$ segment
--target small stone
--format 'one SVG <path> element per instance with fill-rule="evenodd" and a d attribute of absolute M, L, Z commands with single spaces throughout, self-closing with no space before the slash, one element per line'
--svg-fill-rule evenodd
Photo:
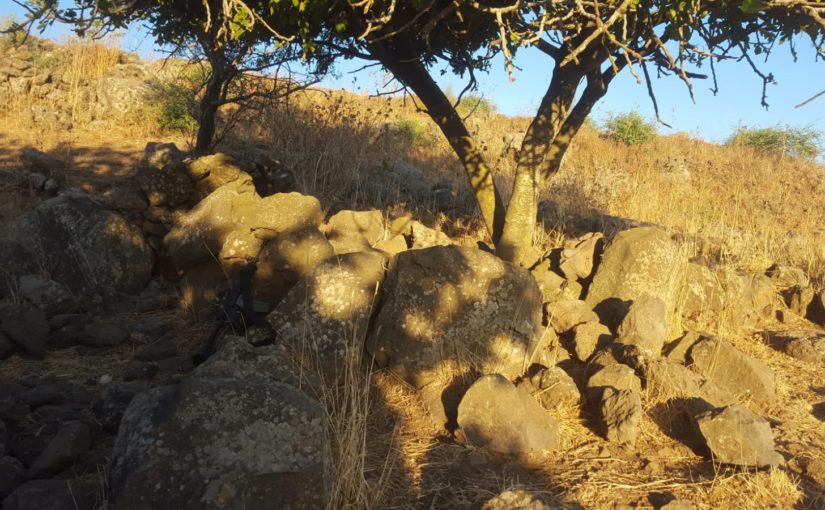
<path fill-rule="evenodd" d="M 587 383 L 587 396 L 589 401 L 595 404 L 602 401 L 602 395 L 607 388 L 612 388 L 618 390 L 631 390 L 637 392 L 641 392 L 641 383 L 639 379 L 632 368 L 622 364 L 613 364 L 604 367 L 593 374 L 589 379 Z"/>
<path fill-rule="evenodd" d="M 112 376 L 109 374 L 104 374 L 99 378 L 98 383 L 102 386 L 104 386 L 110 384 L 113 380 Z"/>
<path fill-rule="evenodd" d="M 599 322 L 599 318 L 586 302 L 579 300 L 562 300 L 551 303 L 545 304 L 545 312 L 548 322 L 558 334 L 562 334 L 572 330 L 575 326 L 589 322 Z"/>
<path fill-rule="evenodd" d="M 531 377 L 530 382 L 532 389 L 533 395 L 546 409 L 551 409 L 564 404 L 571 404 L 578 405 L 581 400 L 581 395 L 573 379 L 561 367 L 555 366 L 548 368 L 543 368 Z"/>
<path fill-rule="evenodd" d="M 607 327 L 597 321 L 590 321 L 578 325 L 573 328 L 573 346 L 577 358 L 582 361 L 587 361 L 593 353 L 609 344 L 613 339 L 611 332 Z"/>

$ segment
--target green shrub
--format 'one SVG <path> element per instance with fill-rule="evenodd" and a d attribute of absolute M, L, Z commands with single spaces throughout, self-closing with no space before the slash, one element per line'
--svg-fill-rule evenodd
<path fill-rule="evenodd" d="M 744 126 L 739 126 L 729 138 L 726 143 L 732 146 L 748 146 L 763 152 L 807 159 L 814 159 L 820 154 L 823 133 L 811 127 L 778 126 L 763 128 L 751 128 Z"/>
<path fill-rule="evenodd" d="M 610 138 L 628 145 L 636 145 L 645 143 L 651 141 L 656 137 L 657 133 L 655 122 L 644 119 L 639 113 L 633 111 L 628 113 L 618 114 L 611 114 L 605 124 L 606 129 Z"/>
<path fill-rule="evenodd" d="M 427 143 L 431 138 L 429 131 L 426 124 L 416 119 L 409 118 L 399 120 L 394 123 L 394 130 L 408 145 L 417 145 Z"/>
<path fill-rule="evenodd" d="M 475 94 L 468 94 L 463 97 L 461 102 L 458 106 L 457 110 L 460 115 L 465 116 L 469 114 L 478 114 L 489 115 L 495 113 L 497 110 L 496 106 L 493 102 Z"/>
<path fill-rule="evenodd" d="M 196 118 L 198 107 L 193 90 L 176 83 L 169 83 L 161 86 L 158 94 L 160 102 L 158 113 L 158 124 L 163 129 L 173 131 L 192 131 L 197 127 L 197 122 Z"/>

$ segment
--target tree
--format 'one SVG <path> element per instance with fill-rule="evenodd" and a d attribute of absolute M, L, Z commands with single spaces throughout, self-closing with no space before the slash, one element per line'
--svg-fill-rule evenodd
<path fill-rule="evenodd" d="M 140 23 L 148 27 L 157 44 L 169 57 L 182 58 L 203 68 L 195 95 L 199 97 L 197 113 L 197 131 L 194 152 L 199 155 L 209 153 L 221 138 L 216 132 L 219 108 L 232 103 L 238 106 L 237 115 L 258 98 L 279 99 L 320 81 L 332 62 L 332 57 L 323 51 L 315 51 L 312 68 L 296 71 L 293 64 L 300 63 L 302 55 L 300 47 L 278 44 L 271 32 L 260 25 L 253 30 L 240 16 L 233 15 L 233 20 L 222 20 L 222 0 L 187 1 L 183 0 L 169 0 L 158 2 L 142 0 L 103 2 L 99 0 L 74 0 L 73 4 L 54 0 L 13 0 L 27 10 L 27 21 L 16 25 L 12 30 L 29 33 L 34 27 L 41 31 L 54 22 L 69 24 L 81 36 L 99 37 L 113 30 L 126 27 L 131 23 Z M 274 75 L 275 79 L 261 79 L 264 72 Z"/>

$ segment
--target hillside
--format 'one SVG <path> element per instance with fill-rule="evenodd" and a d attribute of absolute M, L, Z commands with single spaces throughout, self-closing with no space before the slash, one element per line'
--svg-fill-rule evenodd
<path fill-rule="evenodd" d="M 141 489 L 176 475 L 196 494 L 200 487 L 163 447 L 142 458 L 134 449 L 159 422 L 196 459 L 203 429 L 177 429 L 169 416 L 227 417 L 214 437 L 240 451 L 211 459 L 217 465 L 232 456 L 226 472 L 305 448 L 313 460 L 284 479 L 254 471 L 241 487 L 215 474 L 206 493 L 215 509 L 241 492 L 262 497 L 259 508 L 278 508 L 287 492 L 306 508 L 822 508 L 825 501 L 825 224 L 825 165 L 704 142 L 680 133 L 629 147 L 586 125 L 542 194 L 535 241 L 545 255 L 529 271 L 507 265 L 480 249 L 488 240 L 459 164 L 436 128 L 411 99 L 312 89 L 240 113 L 226 108 L 218 157 L 189 158 L 193 132 L 161 128 L 167 98 L 191 82 L 191 69 L 179 62 L 144 62 L 113 47 L 33 40 L 25 47 L 0 46 L 0 232 L 5 281 L 0 292 L 0 461 L 12 474 L 0 476 L 2 508 L 38 508 L 40 497 L 65 500 L 67 479 L 79 508 L 140 508 Z M 191 360 L 213 327 L 207 306 L 240 274 L 247 258 L 258 260 L 254 297 L 272 304 L 272 313 L 220 340 L 214 360 L 195 368 Z M 509 191 L 520 137 L 530 120 L 483 112 L 467 119 L 503 192 Z M 260 408 L 285 405 L 260 388 L 279 388 L 308 419 L 281 423 L 290 437 L 261 433 Z M 716 450 L 706 425 L 731 408 L 743 430 L 718 432 L 738 445 L 738 452 Z M 603 295 L 624 302 L 620 318 L 594 297 L 610 272 L 624 286 Z M 477 428 L 489 425 L 492 436 L 480 441 L 469 424 L 473 391 L 482 392 Z M 649 266 L 611 265 L 624 243 Z M 530 360 L 532 371 L 507 372 L 516 351 Z M 192 505 L 170 488 L 165 505 Z M 169 387 L 181 393 L 178 409 L 162 397 Z M 751 460 L 752 437 L 762 438 Z M 490 412 L 491 401 L 511 408 Z M 411 328 L 419 336 L 401 346 Z"/>

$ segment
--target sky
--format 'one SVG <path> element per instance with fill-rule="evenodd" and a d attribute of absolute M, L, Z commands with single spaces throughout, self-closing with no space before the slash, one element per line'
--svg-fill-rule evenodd
<path fill-rule="evenodd" d="M 715 96 L 711 91 L 712 80 L 693 80 L 695 102 L 691 101 L 687 88 L 676 76 L 654 79 L 654 88 L 662 120 L 672 127 L 658 126 L 661 134 L 684 132 L 709 141 L 722 142 L 739 126 L 758 127 L 776 126 L 809 127 L 825 131 L 825 95 L 801 108 L 793 107 L 825 89 L 825 60 L 814 61 L 814 50 L 801 39 L 798 45 L 798 60 L 794 62 L 788 47 L 778 46 L 767 61 L 758 62 L 761 72 L 773 74 L 777 83 L 768 86 L 767 109 L 760 105 L 762 82 L 746 62 L 723 62 L 716 65 L 719 91 Z M 509 80 L 501 58 L 492 63 L 490 72 L 477 74 L 479 94 L 494 102 L 502 114 L 532 116 L 548 85 L 552 69 L 552 60 L 537 50 L 529 48 L 521 50 L 517 64 L 524 70 L 516 70 L 513 81 Z M 626 68 L 611 84 L 607 94 L 595 107 L 591 116 L 598 125 L 611 115 L 637 111 L 647 118 L 654 118 L 654 110 L 645 85 L 640 85 Z M 386 74 L 376 68 L 352 72 L 364 66 L 364 61 L 351 60 L 337 63 L 335 75 L 323 80 L 322 86 L 364 93 L 376 93 L 386 81 Z M 122 49 L 136 52 L 145 57 L 158 56 L 152 40 L 145 30 L 137 28 L 121 35 Z M 437 66 L 436 75 L 440 85 L 460 91 L 466 82 L 449 74 L 441 75 Z M 8 0 L 1 0 L 0 18 L 10 15 L 22 18 L 22 10 Z M 69 33 L 65 27 L 54 26 L 43 35 L 58 40 Z M 398 88 L 396 83 L 390 89 Z"/>

